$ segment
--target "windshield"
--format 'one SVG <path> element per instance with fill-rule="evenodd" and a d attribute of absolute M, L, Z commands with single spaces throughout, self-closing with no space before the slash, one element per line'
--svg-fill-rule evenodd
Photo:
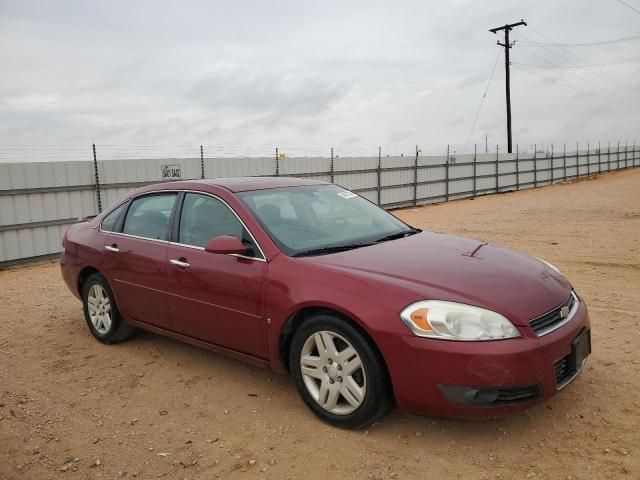
<path fill-rule="evenodd" d="M 389 240 L 416 232 L 397 218 L 363 198 L 336 185 L 313 185 L 241 192 L 237 194 L 265 229 L 269 235 L 284 253 L 290 256 L 301 256 L 307 254 L 321 254 L 369 245 L 375 242 Z"/>

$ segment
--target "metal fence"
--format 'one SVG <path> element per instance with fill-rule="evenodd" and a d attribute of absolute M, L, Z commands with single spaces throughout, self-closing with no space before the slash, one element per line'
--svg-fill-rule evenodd
<path fill-rule="evenodd" d="M 132 189 L 148 184 L 167 180 L 241 176 L 287 176 L 313 178 L 338 184 L 385 208 L 398 208 L 544 186 L 598 173 L 640 166 L 640 147 L 618 144 L 604 148 L 567 150 L 525 154 L 481 153 L 459 155 L 449 152 L 439 156 L 423 156 L 417 147 L 414 155 L 387 156 L 380 149 L 373 156 L 339 157 L 331 150 L 328 156 L 288 157 L 276 148 L 272 156 L 255 157 L 209 158 L 200 147 L 200 155 L 188 158 L 144 158 L 109 160 L 99 160 L 100 149 L 93 148 L 93 161 L 17 162 L 0 164 L 0 266 L 44 258 L 59 253 L 61 239 L 67 227 L 81 218 L 95 215 Z"/>

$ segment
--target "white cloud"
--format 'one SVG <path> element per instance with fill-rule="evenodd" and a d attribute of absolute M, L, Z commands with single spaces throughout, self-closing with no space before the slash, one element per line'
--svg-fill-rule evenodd
<path fill-rule="evenodd" d="M 489 28 L 524 17 L 531 25 L 515 32 L 514 39 L 543 41 L 537 31 L 563 43 L 618 38 L 637 33 L 637 19 L 616 4 L 581 0 L 559 2 L 550 0 L 510 2 L 497 1 L 313 2 L 286 1 L 204 2 L 82 2 L 0 2 L 0 144 L 195 144 L 223 145 L 234 148 L 293 145 L 301 151 L 335 146 L 345 151 L 376 150 L 378 145 L 397 152 L 409 152 L 419 143 L 425 153 L 446 148 L 446 144 L 464 144 L 498 50 Z M 633 138 L 639 121 L 638 61 L 593 69 L 513 69 L 513 109 L 515 141 L 523 144 Z M 591 63 L 636 57 L 640 41 L 553 52 L 519 43 L 512 49 L 512 62 L 533 64 L 578 62 L 572 52 Z M 486 131 L 491 144 L 505 143 L 503 63 L 499 64 L 471 142 L 483 143 Z"/>

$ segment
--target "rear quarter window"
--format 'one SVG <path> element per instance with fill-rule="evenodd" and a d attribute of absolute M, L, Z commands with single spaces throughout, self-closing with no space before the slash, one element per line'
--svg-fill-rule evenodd
<path fill-rule="evenodd" d="M 101 226 L 101 230 L 109 232 L 113 231 L 119 219 L 125 208 L 126 203 L 119 206 L 106 215 L 102 221 Z"/>

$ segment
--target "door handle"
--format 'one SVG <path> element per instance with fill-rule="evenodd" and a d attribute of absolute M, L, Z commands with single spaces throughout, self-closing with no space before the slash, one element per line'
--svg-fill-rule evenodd
<path fill-rule="evenodd" d="M 190 266 L 190 264 L 185 261 L 183 261 L 179 259 L 171 259 L 169 262 L 170 264 L 175 265 L 182 268 L 189 268 Z"/>
<path fill-rule="evenodd" d="M 113 244 L 115 245 L 106 245 L 104 248 L 109 251 L 112 252 L 119 252 L 119 248 L 117 248 L 117 245 Z"/>

